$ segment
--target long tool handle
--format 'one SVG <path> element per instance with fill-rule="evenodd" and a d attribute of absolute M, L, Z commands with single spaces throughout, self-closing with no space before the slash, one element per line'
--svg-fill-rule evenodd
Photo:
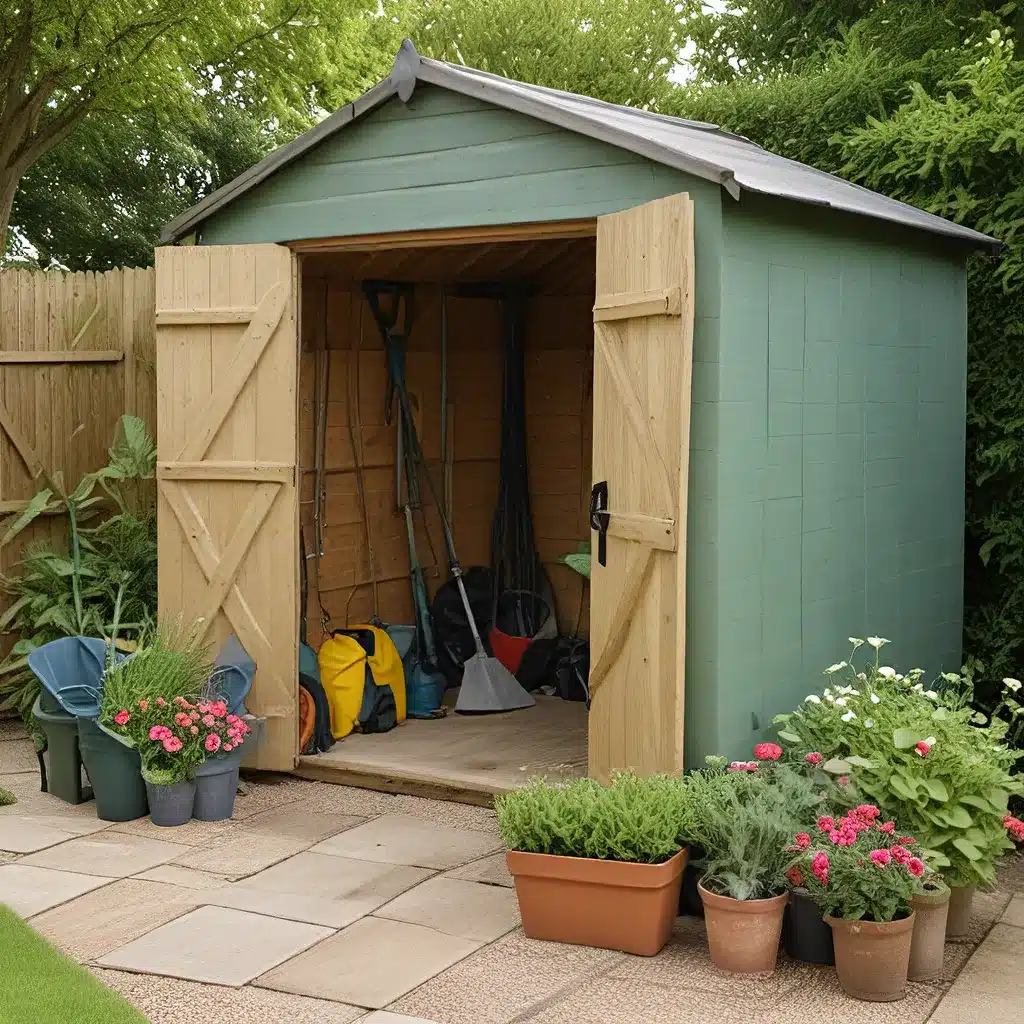
<path fill-rule="evenodd" d="M 486 657 L 486 652 L 483 646 L 463 581 L 461 568 L 456 563 L 453 567 L 453 571 L 473 638 L 477 655 Z"/>

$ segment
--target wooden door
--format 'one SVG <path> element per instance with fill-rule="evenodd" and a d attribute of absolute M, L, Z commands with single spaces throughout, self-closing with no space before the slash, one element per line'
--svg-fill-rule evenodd
<path fill-rule="evenodd" d="M 690 198 L 683 193 L 598 219 L 596 265 L 593 472 L 594 484 L 604 488 L 605 565 L 599 563 L 600 533 L 592 532 L 590 717 L 589 722 L 589 769 L 591 776 L 604 779 L 611 771 L 633 769 L 643 774 L 682 769 L 685 632 L 685 539 L 693 321 L 693 213 Z"/>
<path fill-rule="evenodd" d="M 294 255 L 277 245 L 165 247 L 156 251 L 159 609 L 162 623 L 180 616 L 188 624 L 196 621 L 214 653 L 232 631 L 257 663 L 257 673 L 247 707 L 268 720 L 266 739 L 245 764 L 264 769 L 292 770 L 298 753 L 298 512 L 296 490 L 297 406 L 297 279 Z"/>

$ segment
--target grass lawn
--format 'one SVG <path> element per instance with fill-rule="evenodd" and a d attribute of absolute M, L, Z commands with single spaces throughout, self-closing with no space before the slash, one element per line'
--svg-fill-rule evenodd
<path fill-rule="evenodd" d="M 146 1024 L 146 1020 L 137 1010 L 72 960 L 56 950 L 6 906 L 0 905 L 0 1024 Z"/>

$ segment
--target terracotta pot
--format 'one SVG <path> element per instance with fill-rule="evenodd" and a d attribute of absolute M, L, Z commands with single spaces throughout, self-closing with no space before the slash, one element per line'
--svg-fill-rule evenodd
<path fill-rule="evenodd" d="M 705 910 L 705 918 L 711 957 L 716 967 L 734 973 L 771 973 L 775 967 L 782 927 L 784 910 L 789 896 L 788 892 L 772 898 L 742 901 L 708 891 L 701 882 L 698 887 Z"/>
<path fill-rule="evenodd" d="M 949 902 L 946 929 L 946 938 L 957 938 L 966 936 L 968 932 L 971 918 L 972 903 L 976 887 L 975 885 L 958 887 L 951 887 L 951 894 Z"/>
<path fill-rule="evenodd" d="M 823 913 L 805 889 L 795 888 L 790 893 L 790 898 L 785 908 L 782 937 L 783 948 L 790 958 L 805 963 L 831 966 L 835 964 L 832 931 L 824 920 Z"/>
<path fill-rule="evenodd" d="M 899 1000 L 905 996 L 915 916 L 912 910 L 907 917 L 889 922 L 838 919 L 827 915 L 825 919 L 833 931 L 836 967 L 841 987 L 848 995 L 861 1000 L 881 1002 Z"/>
<path fill-rule="evenodd" d="M 911 899 L 910 906 L 915 915 L 908 975 L 908 979 L 914 981 L 930 981 L 940 976 L 943 966 L 947 919 L 950 897 L 950 888 L 940 883 L 934 887 Z"/>
<path fill-rule="evenodd" d="M 508 851 L 507 866 L 514 879 L 524 932 L 530 938 L 607 948 L 647 956 L 657 955 L 670 937 L 678 906 L 681 877 L 688 856 L 685 848 L 664 863 L 654 865 Z"/>

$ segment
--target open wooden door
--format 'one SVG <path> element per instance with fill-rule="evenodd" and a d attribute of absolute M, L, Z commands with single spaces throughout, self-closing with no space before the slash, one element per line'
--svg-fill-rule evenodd
<path fill-rule="evenodd" d="M 605 779 L 611 771 L 633 769 L 642 774 L 682 770 L 685 624 L 685 550 L 693 316 L 693 211 L 688 195 L 680 194 L 598 219 L 596 269 L 592 528 L 596 523 L 603 528 L 592 533 L 590 714 L 588 743 L 590 776 Z"/>
<path fill-rule="evenodd" d="M 165 247 L 156 250 L 159 608 L 162 623 L 180 616 L 187 625 L 196 621 L 214 652 L 233 631 L 259 666 L 247 707 L 268 720 L 267 739 L 245 763 L 253 767 L 289 771 L 295 766 L 298 750 L 298 515 L 296 485 L 297 411 L 297 275 L 294 255 L 277 245 Z"/>

